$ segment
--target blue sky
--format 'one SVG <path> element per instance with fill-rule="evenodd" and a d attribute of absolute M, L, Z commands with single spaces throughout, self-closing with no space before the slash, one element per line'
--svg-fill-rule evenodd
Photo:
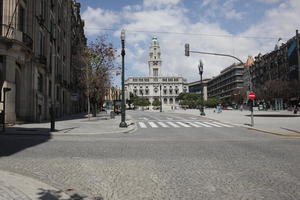
<path fill-rule="evenodd" d="M 254 56 L 260 53 L 271 52 L 280 36 L 284 42 L 295 34 L 295 30 L 300 28 L 300 0 L 294 0 L 126 0 L 77 0 L 81 5 L 82 18 L 86 21 L 85 32 L 90 42 L 98 36 L 105 33 L 116 48 L 120 49 L 120 31 L 123 27 L 126 31 L 126 76 L 143 76 L 148 75 L 148 67 L 147 62 L 149 45 L 152 37 L 157 36 L 161 46 L 163 63 L 162 68 L 163 75 L 177 75 L 185 77 L 190 81 L 198 80 L 197 67 L 200 58 L 204 63 L 204 77 L 216 76 L 220 71 L 235 61 L 229 58 L 193 54 L 189 57 L 184 57 L 184 44 L 189 42 L 192 50 L 231 54 L 245 60 L 250 55 Z M 115 77 L 115 84 L 119 84 L 120 77 Z M 121 60 L 117 60 L 118 65 Z"/>

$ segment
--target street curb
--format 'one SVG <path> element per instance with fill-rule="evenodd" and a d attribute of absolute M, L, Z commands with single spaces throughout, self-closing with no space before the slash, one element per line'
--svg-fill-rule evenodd
<path fill-rule="evenodd" d="M 221 120 L 211 118 L 206 116 L 202 116 L 191 113 L 175 113 L 178 114 L 185 114 L 201 117 L 206 118 L 210 120 L 213 120 L 228 124 L 235 126 L 240 126 L 238 127 L 245 128 L 251 130 L 257 131 L 270 134 L 278 136 L 291 137 L 293 137 L 300 138 L 300 134 L 286 134 L 275 132 L 270 131 L 263 129 L 261 129 L 253 127 L 245 126 L 246 125 L 234 124 L 229 122 L 219 121 Z"/>
<path fill-rule="evenodd" d="M 122 130 L 116 131 L 112 131 L 97 133 L 61 133 L 58 131 L 52 132 L 48 132 L 30 133 L 22 133 L 12 132 L 0 133 L 0 136 L 8 136 L 12 135 L 25 136 L 50 136 L 48 137 L 55 136 L 86 136 L 95 135 L 114 134 L 121 134 L 121 133 L 125 134 L 129 134 L 135 132 L 137 129 L 136 122 L 133 120 L 131 119 L 127 121 L 128 126 L 129 124 L 128 128 Z M 129 118 L 131 118 L 130 116 Z"/>
<path fill-rule="evenodd" d="M 42 195 L 46 196 L 52 194 L 57 194 L 59 198 L 56 199 L 64 200 L 71 199 L 71 196 L 66 193 L 62 190 L 56 188 L 50 185 L 28 176 L 24 176 L 24 175 L 13 172 L 8 171 L 0 170 L 0 188 L 3 187 L 5 188 L 4 193 L 9 187 L 8 193 L 8 197 L 14 199 L 23 199 L 23 197 L 26 197 L 26 199 L 36 200 L 44 198 Z"/>

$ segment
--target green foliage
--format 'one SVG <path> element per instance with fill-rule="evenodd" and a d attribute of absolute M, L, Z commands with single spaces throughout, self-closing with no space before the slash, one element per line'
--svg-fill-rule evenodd
<path fill-rule="evenodd" d="M 156 99 L 152 102 L 152 106 L 160 106 L 161 104 L 161 102 L 157 99 Z"/>
<path fill-rule="evenodd" d="M 150 101 L 146 98 L 138 97 L 139 96 L 134 96 L 133 99 L 133 104 L 136 106 L 147 106 L 151 105 Z"/>
<path fill-rule="evenodd" d="M 221 103 L 221 100 L 217 97 L 213 98 L 208 98 L 206 102 L 205 100 L 205 105 L 209 107 L 214 107 Z"/>
<path fill-rule="evenodd" d="M 179 104 L 180 105 L 188 106 L 190 108 L 196 108 L 200 105 L 202 104 L 202 98 L 200 94 L 192 93 L 180 93 L 176 99 L 180 101 Z"/>

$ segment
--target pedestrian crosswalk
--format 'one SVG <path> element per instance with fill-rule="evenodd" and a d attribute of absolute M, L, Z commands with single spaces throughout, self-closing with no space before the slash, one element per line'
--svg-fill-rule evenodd
<path fill-rule="evenodd" d="M 214 121 L 149 121 L 145 122 L 145 121 L 143 122 L 138 122 L 139 127 L 142 128 L 190 128 L 194 127 L 199 128 L 201 127 L 210 128 L 214 127 L 219 128 L 223 127 L 227 127 L 229 128 L 234 126 L 227 124 Z"/>

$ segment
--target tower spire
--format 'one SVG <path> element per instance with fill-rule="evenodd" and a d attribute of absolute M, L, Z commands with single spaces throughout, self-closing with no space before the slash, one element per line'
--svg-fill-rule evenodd
<path fill-rule="evenodd" d="M 152 39 L 149 51 L 149 59 L 148 63 L 149 67 L 149 76 L 161 76 L 161 62 L 162 64 L 161 58 L 161 54 L 160 47 L 158 42 L 157 37 L 153 36 Z"/>

